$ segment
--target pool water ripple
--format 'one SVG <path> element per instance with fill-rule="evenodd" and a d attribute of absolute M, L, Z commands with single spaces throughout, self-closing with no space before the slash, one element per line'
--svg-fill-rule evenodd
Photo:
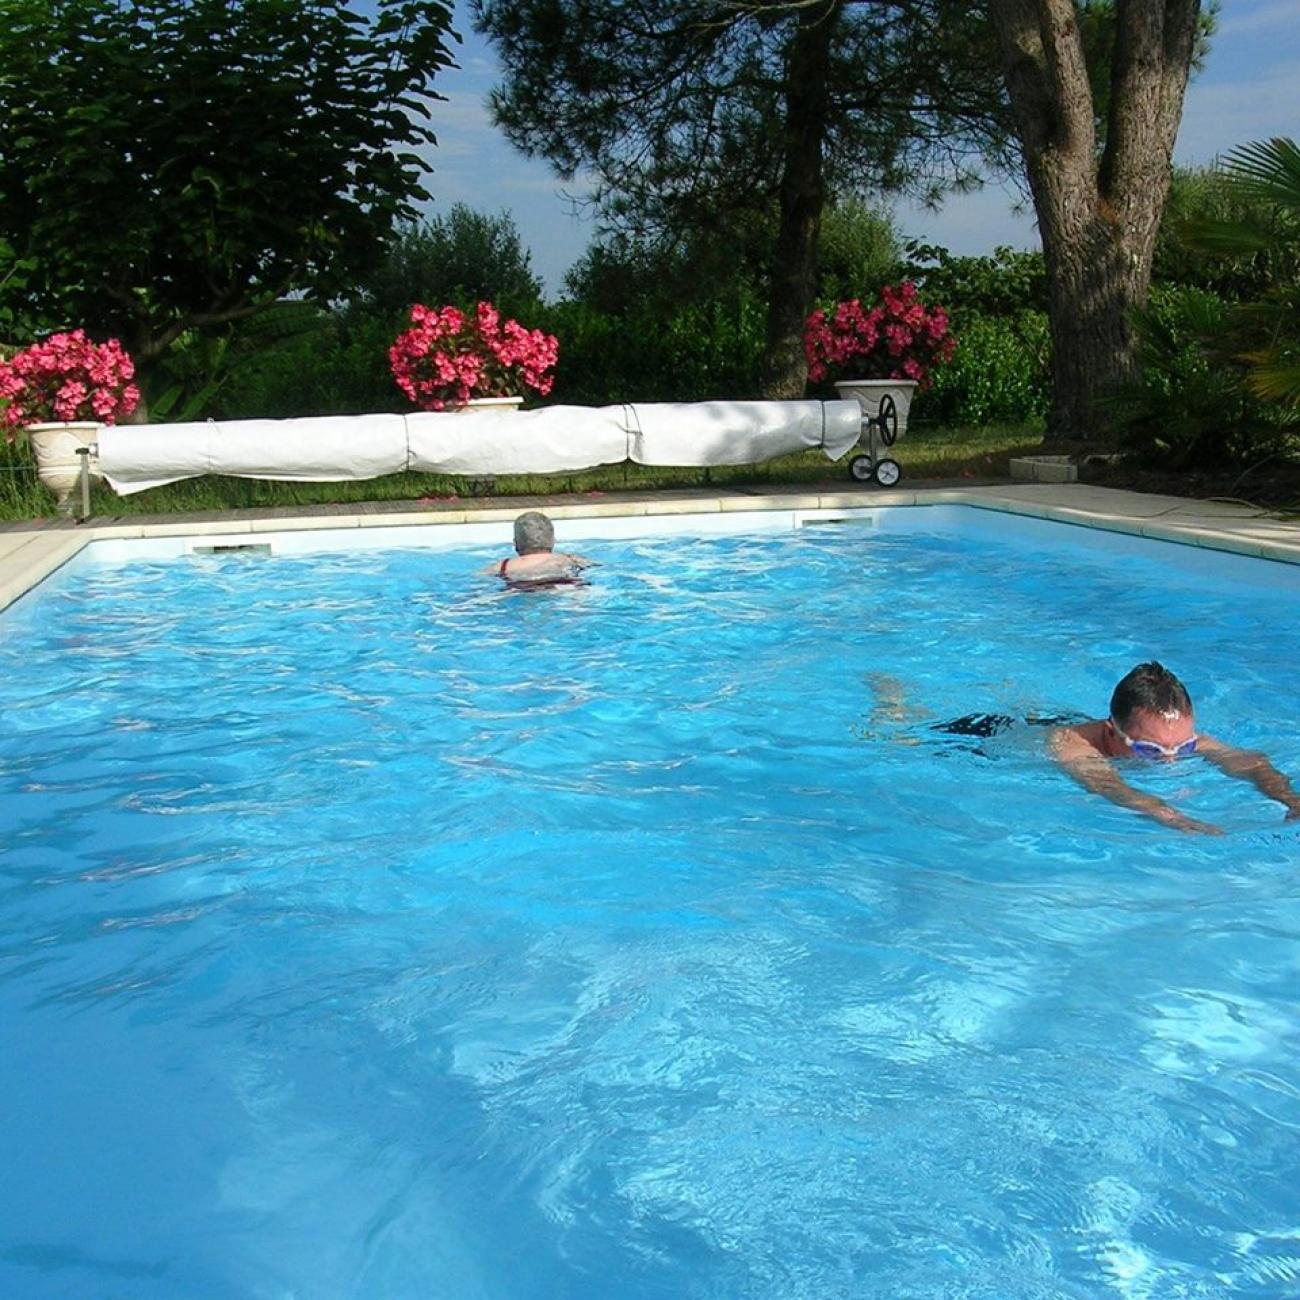
<path fill-rule="evenodd" d="M 965 712 L 1093 712 L 1129 663 L 1158 654 L 1188 678 L 1208 731 L 1262 749 L 1300 778 L 1292 596 L 1187 579 L 1156 564 L 933 534 L 822 529 L 795 535 L 584 543 L 603 562 L 586 589 L 520 595 L 475 576 L 488 551 L 208 558 L 80 569 L 6 616 L 0 651 L 0 1026 L 0 1093 L 11 1116 L 0 1152 L 0 1294 L 8 1296 L 666 1297 L 1026 1299 L 1280 1297 L 1295 1287 L 1300 1113 L 1300 831 L 1256 793 L 1197 762 L 1134 771 L 1134 781 L 1227 828 L 1221 840 L 1179 836 L 1087 796 L 1045 760 L 1037 727 L 982 742 L 930 729 Z M 882 675 L 901 685 L 903 711 L 881 710 Z"/>

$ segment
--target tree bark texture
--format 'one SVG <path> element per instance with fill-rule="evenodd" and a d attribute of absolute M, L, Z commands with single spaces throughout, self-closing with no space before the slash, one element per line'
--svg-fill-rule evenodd
<path fill-rule="evenodd" d="M 803 395 L 808 371 L 803 349 L 803 324 L 813 305 L 816 290 L 817 250 L 825 195 L 823 160 L 828 104 L 831 41 L 841 6 L 839 0 L 827 4 L 811 4 L 801 9 L 788 57 L 785 93 L 784 152 L 779 193 L 779 223 L 773 258 L 766 335 L 764 397 L 793 400 Z"/>
<path fill-rule="evenodd" d="M 1053 353 L 1053 394 L 1049 430 L 1074 439 L 1097 435 L 1105 423 L 1098 399 L 1133 372 L 1135 341 L 1127 318 L 1131 308 L 1146 302 L 1155 242 L 1169 187 L 1172 155 L 1194 48 L 1200 0 L 1116 0 L 1116 37 L 1110 65 L 1111 95 L 1104 147 L 1100 148 L 1075 0 L 990 0 L 1011 108 L 1022 147 L 1045 256 Z"/>

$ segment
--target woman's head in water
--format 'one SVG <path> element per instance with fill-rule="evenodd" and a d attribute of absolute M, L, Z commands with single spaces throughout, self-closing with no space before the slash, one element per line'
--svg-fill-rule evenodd
<path fill-rule="evenodd" d="M 555 537 L 553 524 L 545 514 L 537 511 L 530 511 L 519 515 L 514 522 L 514 544 L 517 554 L 522 555 L 549 552 L 553 550 Z"/>

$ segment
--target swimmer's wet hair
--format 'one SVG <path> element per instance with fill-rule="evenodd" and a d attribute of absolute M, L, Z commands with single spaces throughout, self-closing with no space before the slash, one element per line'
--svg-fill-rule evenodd
<path fill-rule="evenodd" d="M 1158 662 L 1152 661 L 1137 665 L 1116 686 L 1110 704 L 1110 717 L 1123 728 L 1139 712 L 1147 712 L 1169 720 L 1192 714 L 1192 704 L 1187 689 L 1175 675 Z"/>
<path fill-rule="evenodd" d="M 515 549 L 519 555 L 549 552 L 554 549 L 554 527 L 549 518 L 541 512 L 529 511 L 520 515 L 515 519 L 513 528 Z"/>

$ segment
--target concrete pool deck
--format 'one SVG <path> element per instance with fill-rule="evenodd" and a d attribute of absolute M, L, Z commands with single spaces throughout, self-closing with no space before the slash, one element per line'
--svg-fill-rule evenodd
<path fill-rule="evenodd" d="M 1245 504 L 1136 493 L 1089 484 L 1006 483 L 885 489 L 866 487 L 770 487 L 611 492 L 598 494 L 484 498 L 422 503 L 386 502 L 152 516 L 103 516 L 78 524 L 62 519 L 0 525 L 0 610 L 8 606 L 92 542 L 100 540 L 208 536 L 225 540 L 313 529 L 424 527 L 468 523 L 508 523 L 523 509 L 543 509 L 555 519 L 704 514 L 727 512 L 850 510 L 937 505 L 962 505 L 1300 565 L 1300 519 L 1288 519 Z"/>

